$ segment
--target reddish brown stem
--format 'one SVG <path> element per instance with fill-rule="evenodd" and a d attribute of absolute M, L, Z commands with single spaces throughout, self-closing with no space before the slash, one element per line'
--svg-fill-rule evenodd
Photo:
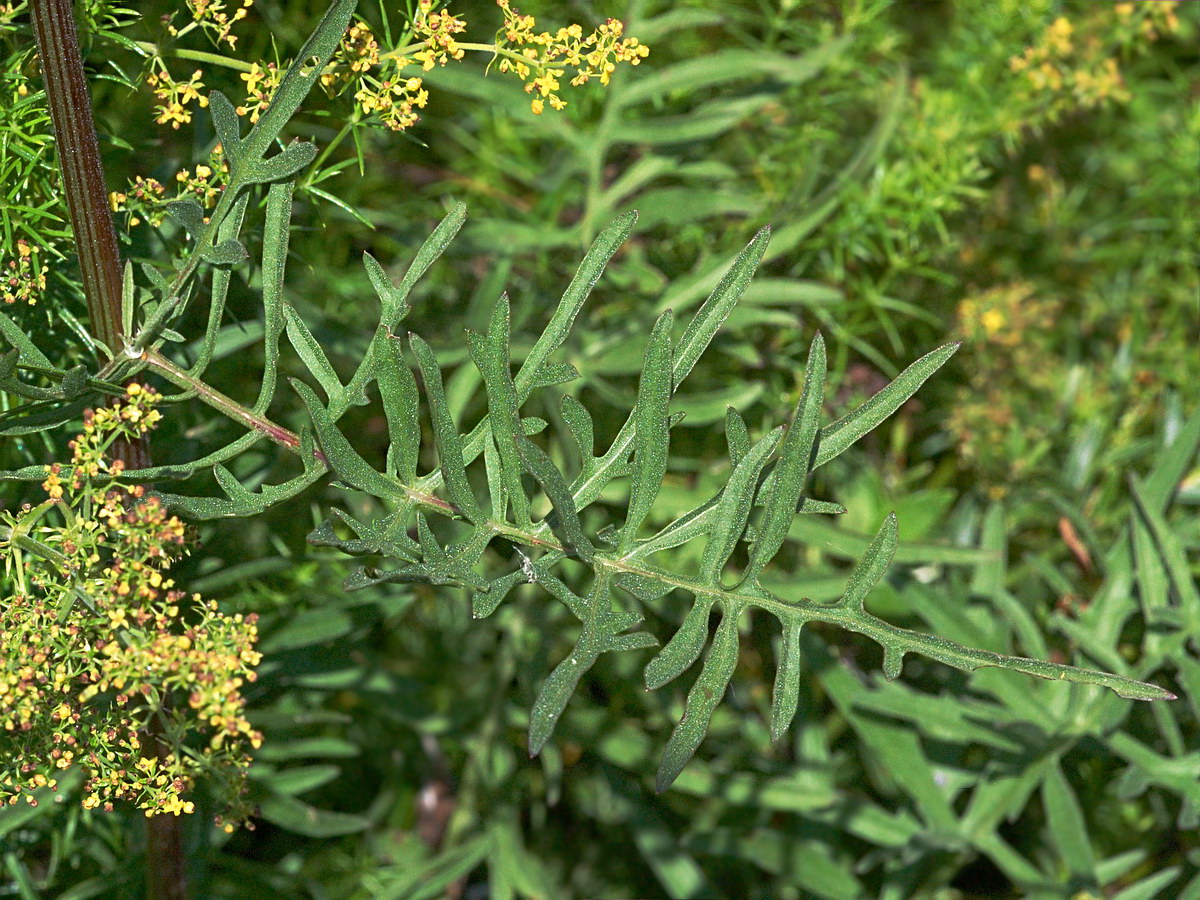
<path fill-rule="evenodd" d="M 110 210 L 93 116 L 74 19 L 71 0 L 31 0 L 30 11 L 55 136 L 58 158 L 77 251 L 92 334 L 115 354 L 121 351 L 121 264 Z"/>
<path fill-rule="evenodd" d="M 122 352 L 121 263 L 110 212 L 98 141 L 74 18 L 71 0 L 30 0 L 30 11 L 56 142 L 56 150 L 79 261 L 92 336 L 107 347 L 111 355 Z M 174 816 L 160 815 L 147 819 L 147 889 L 152 900 L 187 900 L 186 863 L 179 820 Z M 131 468 L 144 468 L 151 463 L 146 441 L 121 442 L 114 446 L 115 454 Z M 152 729 L 144 738 L 150 753 L 160 753 L 163 747 Z"/>

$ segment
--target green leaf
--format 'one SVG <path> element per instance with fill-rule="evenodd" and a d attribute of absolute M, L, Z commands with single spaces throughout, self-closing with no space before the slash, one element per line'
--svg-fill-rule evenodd
<path fill-rule="evenodd" d="M 920 358 L 909 366 L 893 381 L 852 412 L 833 423 L 821 429 L 816 460 L 811 468 L 817 468 L 839 455 L 876 427 L 912 396 L 923 383 L 943 365 L 958 349 L 960 341 L 944 345 Z"/>
<path fill-rule="evenodd" d="M 292 386 L 304 403 L 313 422 L 317 440 L 330 466 L 341 481 L 354 488 L 384 499 L 401 500 L 406 497 L 403 488 L 392 479 L 377 472 L 357 453 L 331 420 L 326 409 L 309 386 L 297 379 L 289 379 Z"/>
<path fill-rule="evenodd" d="M 286 180 L 297 174 L 316 158 L 317 152 L 316 146 L 309 142 L 293 142 L 287 148 L 271 157 L 258 163 L 247 172 L 246 179 L 247 183 L 266 183 Z"/>
<path fill-rule="evenodd" d="M 889 513 L 864 555 L 852 572 L 845 592 L 839 601 L 839 605 L 858 610 L 863 610 L 866 597 L 882 578 L 890 563 L 898 545 L 898 523 L 895 513 Z"/>
<path fill-rule="evenodd" d="M 592 418 L 584 405 L 570 395 L 564 394 L 560 403 L 563 420 L 567 425 L 579 453 L 581 464 L 581 476 L 590 473 L 595 467 L 594 446 L 594 428 Z"/>
<path fill-rule="evenodd" d="M 716 586 L 722 569 L 734 550 L 746 526 L 761 471 L 782 436 L 782 427 L 770 432 L 756 443 L 734 470 L 712 515 L 712 528 L 700 566 L 699 579 L 702 584 Z"/>
<path fill-rule="evenodd" d="M 546 327 L 528 354 L 515 379 L 516 388 L 522 401 L 526 398 L 539 371 L 548 358 L 565 340 L 575 319 L 604 270 L 608 262 L 628 236 L 637 218 L 637 213 L 632 211 L 617 218 L 596 238 L 583 260 Z"/>
<path fill-rule="evenodd" d="M 666 97 L 673 92 L 692 94 L 706 87 L 757 77 L 770 77 L 789 84 L 798 84 L 814 76 L 832 59 L 836 58 L 851 43 L 848 35 L 833 40 L 801 56 L 793 57 L 777 53 L 764 53 L 758 50 L 724 50 L 720 53 L 675 63 L 657 70 L 652 78 L 644 78 L 620 91 L 618 102 L 622 107 Z"/>
<path fill-rule="evenodd" d="M 374 339 L 375 374 L 379 387 L 390 439 L 387 467 L 389 472 L 395 473 L 403 484 L 410 485 L 416 481 L 421 431 L 419 417 L 419 399 L 416 381 L 403 356 L 399 339 L 392 335 L 381 325 L 377 330 Z"/>
<path fill-rule="evenodd" d="M 777 667 L 773 693 L 771 723 L 771 742 L 778 741 L 788 730 L 796 712 L 799 697 L 801 656 L 800 637 L 802 623 L 790 623 L 785 626 L 781 646 L 780 658 Z"/>
<path fill-rule="evenodd" d="M 284 278 L 288 254 L 289 232 L 295 182 L 274 183 L 268 188 L 262 250 L 262 297 L 264 313 L 263 339 L 264 366 L 263 377 L 253 411 L 265 415 L 275 394 L 278 375 L 280 338 L 285 328 L 283 292 Z"/>
<path fill-rule="evenodd" d="M 673 317 L 669 309 L 656 322 L 647 347 L 633 417 L 636 428 L 633 447 L 632 478 L 628 511 L 618 542 L 618 554 L 625 555 L 632 546 L 638 529 L 645 520 L 657 496 L 667 469 L 669 442 L 668 409 L 672 385 L 670 334 Z"/>
<path fill-rule="evenodd" d="M 646 667 L 644 675 L 647 690 L 655 690 L 668 683 L 688 669 L 699 657 L 708 639 L 708 625 L 713 602 L 707 599 L 698 599 L 685 616 L 683 623 L 668 642 Z"/>
<path fill-rule="evenodd" d="M 1049 837 L 1065 861 L 1072 876 L 1085 879 L 1090 886 L 1097 887 L 1095 875 L 1095 861 L 1083 812 L 1077 799 L 1064 774 L 1060 763 L 1056 761 L 1048 769 L 1042 783 L 1042 797 L 1046 812 Z"/>
<path fill-rule="evenodd" d="M 452 501 L 469 521 L 480 523 L 485 518 L 472 492 L 464 464 L 462 444 L 458 430 L 447 407 L 441 374 L 433 351 L 419 336 L 409 333 L 410 345 L 417 359 L 425 385 L 425 393 L 429 406 L 441 472 Z"/>
<path fill-rule="evenodd" d="M 275 795 L 262 802 L 259 809 L 260 815 L 266 820 L 286 830 L 312 838 L 329 838 L 366 831 L 371 825 L 371 821 L 363 816 L 318 809 L 292 797 L 284 795 Z"/>
<path fill-rule="evenodd" d="M 811 465 L 823 402 L 826 365 L 825 345 L 822 337 L 818 332 L 810 349 L 803 391 L 786 436 L 752 551 L 746 578 L 754 581 L 783 545 L 797 509 Z"/>
<path fill-rule="evenodd" d="M 673 364 L 673 380 L 676 389 L 690 372 L 748 286 L 755 270 L 765 254 L 770 237 L 770 228 L 762 228 L 734 261 L 728 271 L 689 323 L 676 346 Z"/>
<path fill-rule="evenodd" d="M 442 254 L 461 228 L 466 218 L 466 206 L 459 202 L 448 213 L 421 246 L 399 285 L 393 285 L 380 264 L 368 253 L 364 253 L 364 266 L 382 305 L 381 323 L 391 332 L 406 317 L 409 310 L 408 297 L 417 281 Z"/>
<path fill-rule="evenodd" d="M 694 754 L 706 733 L 713 714 L 724 695 L 736 665 L 739 644 L 737 622 L 741 609 L 739 605 L 724 606 L 722 620 L 702 671 L 688 694 L 684 713 L 667 743 L 657 777 L 656 788 L 660 793 L 669 788 Z"/>
<path fill-rule="evenodd" d="M 570 489 L 549 456 L 529 440 L 521 436 L 516 440 L 521 460 L 532 476 L 536 479 L 551 502 L 554 512 L 554 531 L 561 536 L 565 544 L 585 562 L 592 563 L 596 551 L 583 531 Z"/>
<path fill-rule="evenodd" d="M 239 161 L 241 153 L 240 120 L 233 105 L 222 92 L 215 90 L 209 94 L 209 107 L 210 115 L 218 140 L 221 144 L 225 156 L 233 166 Z"/>
<path fill-rule="evenodd" d="M 286 324 L 287 334 L 290 342 L 301 358 L 309 372 L 314 375 L 324 391 L 331 406 L 341 401 L 344 389 L 337 375 L 320 344 L 291 305 L 285 302 L 281 306 Z"/>
<path fill-rule="evenodd" d="M 510 309 L 507 295 L 502 295 L 494 309 L 486 339 L 472 332 L 468 332 L 468 345 L 473 360 L 482 375 L 488 400 L 488 418 L 498 454 L 501 474 L 506 490 L 508 500 L 512 505 L 514 522 L 520 527 L 527 527 L 531 524 L 528 500 L 521 481 L 522 465 L 517 440 L 523 437 L 517 392 L 511 376 L 509 339 L 510 325 Z M 503 519 L 507 510 L 500 508 L 496 513 Z"/>

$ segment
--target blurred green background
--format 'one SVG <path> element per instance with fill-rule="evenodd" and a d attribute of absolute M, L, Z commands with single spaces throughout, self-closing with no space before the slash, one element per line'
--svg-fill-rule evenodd
<path fill-rule="evenodd" d="M 619 16 L 652 54 L 609 86 L 570 90 L 566 111 L 533 116 L 516 80 L 485 69 L 481 54 L 427 75 L 430 103 L 410 133 L 354 127 L 299 185 L 286 290 L 342 372 L 363 354 L 376 302 L 358 260 L 365 250 L 400 271 L 450 204 L 467 202 L 469 223 L 416 291 L 410 325 L 437 349 L 455 411 L 473 411 L 479 384 L 461 329 L 480 328 L 501 289 L 512 297 L 517 350 L 538 334 L 597 229 L 628 208 L 641 212 L 635 234 L 611 263 L 562 356 L 584 376 L 574 387 L 610 438 L 633 402 L 644 337 L 659 311 L 697 306 L 735 253 L 766 223 L 775 230 L 758 278 L 688 385 L 657 524 L 692 505 L 725 476 L 724 409 L 736 405 L 756 434 L 780 422 L 799 396 L 807 347 L 818 328 L 830 344 L 829 414 L 841 415 L 919 355 L 950 338 L 966 342 L 950 365 L 864 444 L 818 471 L 815 493 L 849 508 L 836 522 L 803 518 L 772 577 L 794 594 L 831 599 L 886 512 L 898 512 L 902 550 L 869 606 L 892 622 L 978 646 L 1130 673 L 1176 691 L 1173 704 L 1136 704 L 1103 692 L 986 670 L 970 675 L 911 658 L 899 682 L 884 683 L 875 646 L 824 627 L 807 632 L 800 713 L 789 737 L 772 746 L 767 727 L 777 631 L 756 620 L 745 630 L 739 671 L 701 751 L 668 793 L 653 793 L 653 771 L 688 684 L 643 691 L 644 652 L 601 658 L 538 760 L 524 752 L 529 706 L 542 680 L 575 638 L 570 617 L 531 592 L 479 623 L 460 590 L 394 586 L 344 593 L 345 558 L 306 546 L 305 536 L 333 504 L 356 510 L 365 499 L 324 486 L 253 521 L 207 524 L 179 579 L 230 608 L 261 614 L 265 660 L 250 702 L 266 741 L 253 772 L 263 818 L 256 830 L 224 836 L 199 815 L 184 823 L 197 897 L 357 897 L 1200 898 L 1200 592 L 1197 202 L 1200 159 L 1200 4 L 959 0 L 541 3 L 522 4 L 546 28 Z M 24 233 L 54 265 L 39 304 L 5 307 L 29 329 L 58 337 L 65 355 L 88 356 L 38 95 L 17 91 L 31 71 L 28 31 L 17 16 L 0 34 L 7 56 L 0 109 L 4 260 Z M 168 184 L 209 157 L 214 135 L 203 111 L 178 131 L 155 123 L 141 60 L 123 40 L 162 40 L 160 17 L 184 6 L 156 0 L 129 10 L 92 0 L 79 5 L 111 190 L 141 175 Z M 143 840 L 134 816 L 89 813 L 72 803 L 0 811 L 0 897 L 138 897 Z M 238 32 L 240 60 L 288 60 L 324 11 L 321 2 L 257 0 Z M 235 295 L 212 378 L 234 397 L 254 397 L 258 369 L 245 363 L 261 334 L 251 272 Z M 155 462 L 193 458 L 234 432 L 199 405 L 172 409 L 154 441 Z M 327 148 L 348 121 L 349 99 L 314 97 L 289 131 Z M 453 3 L 472 40 L 488 40 L 502 18 L 493 3 Z M 277 480 L 288 460 L 261 446 L 237 461 L 242 481 Z M 127 229 L 131 259 L 170 252 L 173 233 L 141 224 Z M 67 435 L 5 445 L 4 469 L 50 458 Z M 386 452 L 384 416 L 374 406 L 355 413 L 364 451 Z M 202 64 L 204 85 L 243 97 L 237 71 Z M 404 17 L 397 4 L 360 4 L 376 34 Z M 649 625 L 664 636 L 685 610 L 667 598 Z M 303 416 L 276 401 L 280 419 L 295 428 Z M 198 64 L 167 58 L 176 79 Z"/>

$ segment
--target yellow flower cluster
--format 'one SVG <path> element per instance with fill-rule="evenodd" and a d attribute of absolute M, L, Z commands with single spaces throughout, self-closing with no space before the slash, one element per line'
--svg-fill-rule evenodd
<path fill-rule="evenodd" d="M 0 545 L 8 583 L 0 617 L 0 677 L 0 803 L 37 802 L 39 791 L 56 789 L 59 772 L 79 766 L 84 774 L 82 806 L 111 811 L 117 801 L 131 802 L 148 815 L 193 813 L 197 805 L 186 797 L 200 781 L 217 782 L 228 808 L 223 816 L 239 822 L 249 815 L 243 796 L 250 751 L 262 742 L 246 718 L 242 687 L 255 679 L 257 627 L 254 616 L 226 616 L 212 603 L 178 589 L 168 571 L 187 541 L 187 526 L 141 487 L 120 482 L 125 467 L 107 453 L 114 441 L 137 439 L 159 422 L 158 394 L 134 383 L 116 405 L 85 414 L 83 431 L 72 443 L 72 463 L 47 467 L 44 503 L 0 514 Z"/>
<path fill-rule="evenodd" d="M 1173 9 L 1176 0 L 1151 3 L 1119 3 L 1112 7 L 1101 7 L 1098 13 L 1077 23 L 1060 16 L 1048 25 L 1034 44 L 1010 60 L 1010 70 L 1023 78 L 1023 91 L 1029 99 L 1045 105 L 1051 118 L 1073 107 L 1091 108 L 1110 103 L 1127 103 L 1130 95 L 1121 75 L 1117 56 L 1124 51 L 1132 51 L 1179 29 L 1179 20 Z"/>
<path fill-rule="evenodd" d="M 7 304 L 19 302 L 34 305 L 46 288 L 46 277 L 49 267 L 42 261 L 40 249 L 22 238 L 16 240 L 17 256 L 0 266 L 0 299 Z"/>
<path fill-rule="evenodd" d="M 229 167 L 221 146 L 216 144 L 210 154 L 206 163 L 199 164 L 193 169 L 184 168 L 175 174 L 176 192 L 168 198 L 166 186 L 154 179 L 137 176 L 130 181 L 127 191 L 109 193 L 109 203 L 111 211 L 127 213 L 129 226 L 133 227 L 145 221 L 156 227 L 163 223 L 166 205 L 181 199 L 196 199 L 206 210 L 214 207 L 228 181 Z"/>
<path fill-rule="evenodd" d="M 354 82 L 357 86 L 354 97 L 363 113 L 392 130 L 400 131 L 415 125 L 419 118 L 416 110 L 425 107 L 428 97 L 421 78 L 401 75 L 402 70 L 415 64 L 415 57 L 401 55 L 384 59 L 377 40 L 366 22 L 357 22 L 347 31 L 331 64 L 322 76 L 322 85 L 333 95 Z M 437 20 L 439 28 L 445 28 L 442 13 Z M 418 22 L 429 20 L 418 17 Z"/>
<path fill-rule="evenodd" d="M 231 13 L 227 12 L 227 5 L 221 0 L 187 0 L 186 5 L 192 15 L 193 23 L 178 30 L 169 24 L 168 29 L 172 36 L 178 36 L 198 26 L 203 29 L 217 46 L 223 42 L 228 44 L 231 50 L 235 48 L 237 37 L 230 33 L 235 24 L 245 18 L 253 4 L 254 0 L 241 0 L 241 5 Z"/>
<path fill-rule="evenodd" d="M 178 129 L 180 125 L 192 122 L 192 113 L 188 106 L 195 101 L 201 109 L 208 106 L 208 98 L 200 93 L 205 84 L 201 80 L 203 74 L 201 70 L 195 70 L 188 81 L 174 81 L 161 58 L 155 57 L 151 63 L 151 70 L 146 79 L 160 102 L 155 108 L 157 114 L 155 121 L 159 124 L 170 124 L 172 128 Z"/>
<path fill-rule="evenodd" d="M 566 106 L 558 92 L 569 67 L 575 70 L 570 83 L 579 86 L 594 78 L 607 86 L 618 63 L 638 64 L 650 51 L 635 38 L 624 38 L 624 24 L 612 18 L 588 34 L 576 23 L 553 33 L 536 31 L 536 19 L 517 13 L 507 0 L 496 0 L 506 19 L 493 45 L 465 44 L 458 39 L 468 24 L 447 10 L 433 11 L 433 0 L 420 0 L 411 24 L 414 43 L 385 53 L 367 23 L 359 22 L 348 29 L 335 56 L 320 79 L 328 92 L 335 95 L 355 83 L 355 98 L 362 112 L 392 130 L 405 130 L 420 121 L 417 110 L 425 108 L 428 98 L 422 79 L 404 74 L 407 67 L 419 64 L 424 72 L 464 57 L 466 49 L 491 51 L 500 58 L 499 70 L 514 73 L 524 82 L 526 92 L 533 95 L 532 111 L 540 115 L 546 104 L 557 110 Z"/>
<path fill-rule="evenodd" d="M 425 107 L 429 96 L 421 78 L 402 74 L 403 70 L 420 62 L 426 70 L 450 58 L 459 59 L 464 54 L 452 36 L 465 28 L 465 24 L 447 12 L 432 13 L 430 3 L 423 0 L 413 21 L 414 35 L 426 42 L 424 47 L 411 55 L 382 56 L 378 42 L 367 23 L 358 22 L 348 29 L 330 65 L 322 76 L 322 84 L 330 94 L 338 93 L 352 83 L 357 85 L 354 97 L 363 113 L 391 130 L 402 131 L 419 122 L 417 110 Z"/>
<path fill-rule="evenodd" d="M 504 15 L 505 25 L 497 34 L 496 48 L 502 56 L 499 66 L 501 72 L 513 71 L 525 84 L 525 92 L 534 95 L 531 105 L 534 114 L 541 114 L 547 102 L 554 110 L 562 110 L 566 105 L 557 92 L 568 67 L 576 70 L 569 83 L 578 87 L 595 78 L 607 86 L 618 63 L 626 62 L 635 67 L 650 51 L 635 38 L 623 38 L 624 26 L 620 20 L 610 19 L 585 36 L 582 27 L 577 24 L 558 29 L 556 33 L 536 32 L 537 22 L 533 16 L 522 15 L 510 6 L 510 0 L 496 0 Z"/>
<path fill-rule="evenodd" d="M 425 41 L 426 46 L 413 54 L 413 58 L 422 65 L 423 71 L 430 71 L 437 65 L 445 66 L 449 59 L 459 60 L 463 58 L 464 51 L 453 36 L 465 31 L 466 23 L 448 11 L 432 12 L 433 0 L 419 0 L 417 16 L 413 20 L 413 30 L 416 37 Z"/>
<path fill-rule="evenodd" d="M 269 106 L 272 95 L 282 80 L 284 72 L 275 62 L 254 63 L 250 72 L 241 74 L 240 78 L 246 82 L 246 102 L 236 108 L 238 115 L 249 115 L 250 121 L 256 123 Z"/>
<path fill-rule="evenodd" d="M 968 383 L 961 388 L 950 421 L 961 457 L 982 472 L 992 498 L 999 499 L 1004 493 L 1004 482 L 1020 475 L 1049 445 L 1049 420 L 1036 420 L 1015 408 L 1015 398 L 1039 397 L 1043 408 L 1054 409 L 1054 392 L 1061 387 L 1063 371 L 1047 366 L 1032 335 L 1049 333 L 1061 311 L 1060 300 L 1039 296 L 1031 283 L 1014 282 L 969 295 L 957 306 L 958 336 L 972 346 L 976 361 Z"/>

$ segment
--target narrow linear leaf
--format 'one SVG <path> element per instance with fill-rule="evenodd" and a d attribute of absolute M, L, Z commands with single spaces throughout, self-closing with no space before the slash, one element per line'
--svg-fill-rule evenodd
<path fill-rule="evenodd" d="M 628 512 L 618 540 L 618 554 L 625 554 L 632 547 L 637 531 L 649 513 L 658 494 L 667 466 L 669 443 L 668 410 L 672 384 L 670 336 L 673 315 L 669 309 L 661 315 L 654 326 L 645 354 L 637 401 L 633 414 L 636 430 L 634 437 L 631 486 Z"/>
<path fill-rule="evenodd" d="M 730 268 L 689 323 L 675 349 L 673 368 L 673 381 L 676 389 L 690 372 L 748 286 L 755 270 L 765 254 L 770 237 L 770 227 L 763 227 L 736 258 Z"/>
<path fill-rule="evenodd" d="M 241 148 L 240 127 L 240 120 L 233 105 L 222 92 L 215 90 L 209 94 L 209 106 L 210 116 L 218 139 L 221 144 L 224 156 L 229 160 L 231 165 L 235 165 L 239 162 Z"/>
<path fill-rule="evenodd" d="M 703 585 L 716 586 L 722 569 L 732 554 L 745 529 L 762 469 L 781 438 L 783 429 L 779 427 L 768 433 L 754 445 L 734 470 L 712 514 L 710 536 L 700 565 L 699 580 Z"/>
<path fill-rule="evenodd" d="M 415 484 L 420 444 L 419 397 L 416 381 L 403 356 L 399 339 L 392 337 L 382 325 L 374 337 L 377 380 L 389 433 L 388 467 L 405 485 Z"/>
<path fill-rule="evenodd" d="M 660 793 L 669 788 L 692 757 L 707 732 L 713 713 L 723 697 L 735 668 L 738 654 L 738 639 L 737 622 L 740 606 L 723 609 L 723 617 L 703 669 L 688 694 L 683 715 L 667 743 L 657 777 L 656 790 Z"/>
<path fill-rule="evenodd" d="M 800 635 L 803 622 L 789 622 L 785 625 L 782 640 L 780 658 L 777 668 L 772 700 L 771 729 L 771 742 L 777 741 L 787 732 L 795 715 L 799 699 L 801 654 Z"/>
<path fill-rule="evenodd" d="M 647 665 L 644 674 L 647 690 L 655 690 L 668 683 L 688 669 L 699 657 L 708 639 L 708 626 L 712 605 L 712 600 L 698 599 L 686 615 L 682 624 L 664 647 Z"/>
<path fill-rule="evenodd" d="M 428 400 L 441 473 L 451 500 L 469 521 L 482 522 L 484 517 L 470 486 L 463 460 L 463 451 L 461 438 L 448 408 L 441 373 L 435 355 L 427 343 L 417 335 L 409 333 L 410 345 L 417 359 L 425 385 L 425 395 Z"/>
<path fill-rule="evenodd" d="M 817 468 L 839 455 L 882 422 L 908 400 L 925 381 L 950 359 L 960 346 L 960 341 L 942 346 L 920 358 L 905 369 L 897 378 L 852 412 L 833 423 L 821 429 L 817 456 L 812 468 Z"/>
<path fill-rule="evenodd" d="M 414 285 L 442 254 L 461 228 L 466 218 L 466 204 L 458 203 L 447 214 L 421 246 L 398 286 L 393 285 L 383 268 L 370 254 L 364 252 L 364 266 L 382 305 L 381 323 L 392 331 L 406 317 L 409 310 L 408 297 Z"/>
<path fill-rule="evenodd" d="M 528 439 L 522 436 L 517 439 L 517 449 L 526 468 L 537 481 L 550 500 L 554 511 L 554 521 L 552 526 L 565 542 L 583 561 L 591 563 L 595 555 L 594 547 L 584 533 L 569 486 L 548 455 Z"/>
<path fill-rule="evenodd" d="M 747 427 L 744 420 L 738 410 L 731 406 L 726 410 L 725 430 L 727 442 L 729 449 L 731 466 L 736 467 L 749 450 L 751 443 Z"/>
<path fill-rule="evenodd" d="M 637 211 L 630 211 L 620 216 L 600 233 L 589 249 L 545 329 L 528 354 L 515 379 L 516 388 L 522 401 L 526 398 L 538 373 L 548 358 L 565 340 L 577 315 L 612 257 L 629 235 L 637 219 Z"/>
<path fill-rule="evenodd" d="M 883 577 L 898 545 L 898 522 L 895 513 L 889 513 L 864 555 L 852 572 L 845 592 L 839 601 L 839 605 L 856 610 L 863 610 L 865 598 Z"/>
<path fill-rule="evenodd" d="M 531 710 L 529 740 L 529 753 L 531 757 L 536 756 L 542 749 L 553 733 L 555 727 L 580 679 L 594 664 L 603 648 L 600 634 L 596 630 L 592 622 L 586 622 L 574 649 L 570 655 L 559 663 L 547 678 Z M 605 579 L 597 579 L 586 602 L 591 608 L 608 602 L 609 587 Z"/>
<path fill-rule="evenodd" d="M 583 404 L 568 394 L 564 394 L 560 403 L 561 412 L 578 450 L 581 463 L 581 471 L 587 473 L 594 465 L 594 428 L 592 418 Z"/>
<path fill-rule="evenodd" d="M 334 369 L 320 344 L 291 305 L 285 302 L 281 304 L 289 340 L 309 371 L 322 387 L 331 406 L 339 402 L 344 389 Z"/>
<path fill-rule="evenodd" d="M 753 548 L 746 578 L 754 580 L 774 557 L 785 541 L 806 481 L 819 428 L 819 422 L 824 395 L 826 357 L 824 339 L 819 332 L 814 339 L 809 353 L 803 390 L 784 442 Z"/>
<path fill-rule="evenodd" d="M 253 408 L 256 413 L 265 413 L 273 399 L 278 378 L 279 352 L 280 339 L 285 327 L 283 307 L 283 286 L 288 254 L 289 232 L 295 182 L 274 183 L 268 190 L 263 237 L 261 275 L 264 316 L 263 339 L 264 369 L 259 395 Z"/>
<path fill-rule="evenodd" d="M 468 331 L 468 346 L 474 362 L 483 377 L 488 403 L 488 417 L 498 453 L 501 472 L 512 508 L 514 521 L 520 528 L 530 525 L 529 503 L 522 484 L 522 464 L 517 441 L 523 435 L 517 394 L 510 372 L 510 308 L 507 295 L 502 295 L 495 306 L 486 338 Z M 502 508 L 497 511 L 502 518 L 506 511 Z"/>

